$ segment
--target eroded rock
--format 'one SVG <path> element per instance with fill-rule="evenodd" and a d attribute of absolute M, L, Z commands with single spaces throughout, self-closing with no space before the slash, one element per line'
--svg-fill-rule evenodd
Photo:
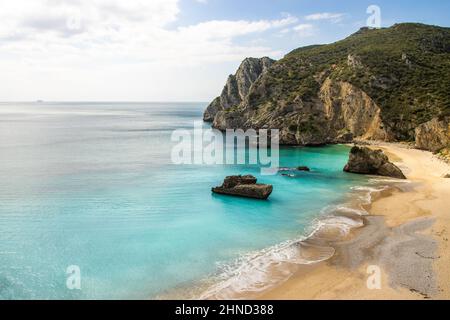
<path fill-rule="evenodd" d="M 270 196 L 273 190 L 273 186 L 266 184 L 257 184 L 257 180 L 254 176 L 249 175 L 245 176 L 232 176 L 226 177 L 222 186 L 212 188 L 213 193 L 235 196 L 258 199 L 265 200 Z"/>
<path fill-rule="evenodd" d="M 366 147 L 360 147 L 356 146 L 351 149 L 348 163 L 347 164 L 344 169 L 344 171 L 352 173 L 376 175 L 397 178 L 400 179 L 406 179 L 406 178 L 402 171 L 395 165 L 389 161 L 388 157 L 384 154 L 382 150 L 373 150 Z"/>
<path fill-rule="evenodd" d="M 440 120 L 436 118 L 419 126 L 415 129 L 415 133 L 416 147 L 420 149 L 428 150 L 433 152 L 437 152 L 447 147 L 450 147 L 450 117 L 448 117 Z"/>

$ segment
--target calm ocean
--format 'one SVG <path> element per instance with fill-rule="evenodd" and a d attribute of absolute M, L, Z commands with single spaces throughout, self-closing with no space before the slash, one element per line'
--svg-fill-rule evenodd
<path fill-rule="evenodd" d="M 331 146 L 316 148 L 281 148 L 281 167 L 310 166 L 311 173 L 297 173 L 295 177 L 277 176 L 261 176 L 258 166 L 192 166 L 172 164 L 170 158 L 173 142 L 169 139 L 173 130 L 181 128 L 192 129 L 194 121 L 201 120 L 206 103 L 0 103 L 0 299 L 139 299 L 154 298 L 195 285 L 228 269 L 238 268 L 236 261 L 246 262 L 253 254 L 306 235 L 326 207 L 339 205 L 355 185 L 364 185 L 369 179 L 341 172 L 348 158 L 348 146 Z M 268 202 L 212 195 L 211 187 L 221 184 L 224 177 L 233 174 L 254 174 L 261 182 L 274 184 L 274 191 Z M 72 265 L 80 266 L 82 290 L 68 290 L 66 268 Z"/>

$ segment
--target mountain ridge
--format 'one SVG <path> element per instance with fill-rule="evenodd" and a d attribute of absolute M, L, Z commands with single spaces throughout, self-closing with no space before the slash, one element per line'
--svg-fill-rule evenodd
<path fill-rule="evenodd" d="M 215 99 L 205 113 L 205 121 L 213 122 L 213 127 L 223 130 L 230 128 L 254 129 L 271 128 L 280 130 L 280 143 L 288 145 L 318 145 L 351 141 L 355 139 L 416 142 L 417 147 L 437 152 L 450 147 L 450 28 L 413 23 L 404 23 L 381 29 L 363 28 L 346 38 L 331 44 L 311 46 L 295 49 L 278 61 L 264 58 L 264 68 L 249 68 L 244 61 L 237 74 L 247 74 L 244 95 L 227 104 L 221 102 L 233 100 L 227 98 L 227 84 L 221 96 Z M 252 59 L 254 65 L 262 65 L 262 60 Z M 428 145 L 430 136 L 434 141 Z"/>

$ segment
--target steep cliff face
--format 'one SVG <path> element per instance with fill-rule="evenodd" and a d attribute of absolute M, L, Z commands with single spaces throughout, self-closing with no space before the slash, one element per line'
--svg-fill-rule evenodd
<path fill-rule="evenodd" d="M 255 72 L 252 77 L 236 77 L 242 70 L 228 80 L 222 96 L 213 101 L 205 114 L 205 119 L 212 121 L 215 128 L 224 130 L 228 128 L 280 129 L 280 143 L 290 145 L 316 145 L 339 142 L 348 142 L 355 138 L 391 141 L 414 141 L 418 135 L 419 144 L 430 150 L 445 143 L 442 129 L 435 146 L 425 142 L 428 138 L 422 138 L 437 125 L 423 125 L 435 118 L 441 119 L 450 116 L 450 29 L 418 24 L 399 24 L 390 28 L 374 30 L 362 29 L 348 38 L 330 45 L 312 46 L 295 50 L 276 62 L 268 63 L 259 76 Z"/>
<path fill-rule="evenodd" d="M 219 111 L 226 110 L 239 105 L 245 98 L 248 94 L 252 85 L 275 61 L 269 58 L 265 57 L 260 59 L 254 58 L 248 58 L 243 61 L 235 75 L 230 75 L 220 96 L 218 97 L 209 105 L 204 114 L 204 121 L 211 122 Z"/>
<path fill-rule="evenodd" d="M 384 125 L 381 119 L 381 109 L 364 91 L 346 82 L 337 82 L 327 79 L 322 86 L 319 96 L 324 104 L 327 121 L 329 123 L 332 136 L 339 138 L 339 133 L 351 133 L 353 137 L 361 139 L 376 140 L 389 140 L 389 135 L 384 129 Z"/>
<path fill-rule="evenodd" d="M 318 98 L 309 102 L 298 100 L 288 105 L 282 104 L 274 108 L 274 103 L 254 110 L 247 108 L 224 111 L 219 112 L 216 116 L 213 125 L 216 128 L 223 130 L 230 128 L 258 128 L 275 128 L 280 130 L 280 143 L 287 145 L 319 145 L 327 143 L 344 142 L 350 142 L 355 138 L 364 139 L 388 140 L 389 136 L 386 132 L 380 116 L 381 110 L 371 98 L 361 90 L 346 82 L 337 82 L 327 78 L 322 84 Z"/>
<path fill-rule="evenodd" d="M 432 119 L 432 120 L 421 125 L 416 128 L 415 133 L 416 137 L 415 138 L 417 148 L 422 149 L 429 150 L 434 152 L 438 152 L 446 148 L 450 148 L 450 117 L 447 117 L 440 120 L 437 118 Z"/>

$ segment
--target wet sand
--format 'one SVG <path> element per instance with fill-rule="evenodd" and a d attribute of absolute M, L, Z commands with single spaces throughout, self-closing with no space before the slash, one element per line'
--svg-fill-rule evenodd
<path fill-rule="evenodd" d="M 333 243 L 337 253 L 328 261 L 306 268 L 302 268 L 287 281 L 261 295 L 260 299 L 359 299 L 450 299 L 450 251 L 448 247 L 450 220 L 450 180 L 442 177 L 450 171 L 450 166 L 428 152 L 408 148 L 402 145 L 382 143 L 372 147 L 383 149 L 392 161 L 400 167 L 411 182 L 403 188 L 394 188 L 380 194 L 366 210 L 371 214 L 363 219 L 366 226 L 353 231 L 350 237 L 344 241 Z M 373 289 L 373 270 L 380 271 L 381 288 Z"/>

